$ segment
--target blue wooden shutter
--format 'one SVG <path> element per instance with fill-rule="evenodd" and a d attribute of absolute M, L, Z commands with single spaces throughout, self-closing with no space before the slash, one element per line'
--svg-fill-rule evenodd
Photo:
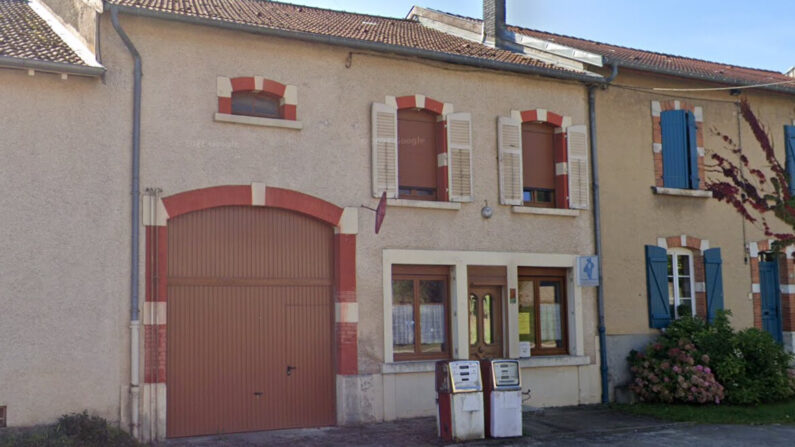
<path fill-rule="evenodd" d="M 667 269 L 667 254 L 665 249 L 655 246 L 645 245 L 647 281 L 648 303 L 650 327 L 655 328 L 663 328 L 668 326 L 671 320 L 671 314 L 669 304 Z"/>
<path fill-rule="evenodd" d="M 791 195 L 795 195 L 795 126 L 785 126 L 786 163 L 786 171 L 789 176 L 789 191 Z"/>
<path fill-rule="evenodd" d="M 717 311 L 723 309 L 722 264 L 720 248 L 712 248 L 704 251 L 705 276 L 707 305 L 707 322 L 713 322 Z"/>
<path fill-rule="evenodd" d="M 663 166 L 663 182 L 665 187 L 685 189 L 689 187 L 687 123 L 685 111 L 683 110 L 662 111 L 661 116 L 662 140 Z"/>
<path fill-rule="evenodd" d="M 686 111 L 687 129 L 687 152 L 689 164 L 689 173 L 690 181 L 689 185 L 691 189 L 699 189 L 698 157 L 697 136 L 697 127 L 694 114 L 692 112 Z"/>

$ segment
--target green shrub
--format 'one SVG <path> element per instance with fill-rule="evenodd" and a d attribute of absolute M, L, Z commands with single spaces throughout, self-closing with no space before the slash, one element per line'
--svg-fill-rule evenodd
<path fill-rule="evenodd" d="M 692 357 L 697 360 L 707 359 L 715 378 L 723 387 L 725 401 L 734 404 L 755 404 L 785 399 L 795 395 L 795 382 L 789 373 L 788 369 L 792 356 L 767 333 L 753 328 L 737 332 L 732 329 L 729 321 L 730 311 L 719 311 L 713 323 L 708 324 L 699 318 L 686 316 L 673 322 L 650 347 L 658 345 L 665 349 L 651 350 L 647 348 L 645 352 L 658 360 L 663 360 L 668 350 L 684 343 L 693 343 Z M 633 351 L 629 357 L 630 365 L 637 368 L 636 358 L 638 353 Z M 649 396 L 643 400 L 661 400 Z M 638 372 L 633 370 L 634 379 L 638 379 Z"/>
<path fill-rule="evenodd" d="M 112 426 L 104 419 L 97 416 L 92 416 L 85 412 L 60 416 L 56 424 L 24 430 L 17 430 L 5 436 L 0 436 L 0 446 L 39 447 L 99 447 L 110 446 L 131 447 L 141 445 L 127 433 L 120 429 Z"/>

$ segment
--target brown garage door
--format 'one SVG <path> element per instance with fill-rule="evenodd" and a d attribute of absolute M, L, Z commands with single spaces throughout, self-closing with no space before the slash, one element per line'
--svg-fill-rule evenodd
<path fill-rule="evenodd" d="M 328 425 L 335 424 L 335 380 L 333 370 L 333 310 L 332 289 L 333 267 L 333 229 L 324 223 L 292 212 L 269 208 L 247 207 L 220 207 L 175 217 L 168 225 L 167 392 L 167 436 L 172 437 Z"/>

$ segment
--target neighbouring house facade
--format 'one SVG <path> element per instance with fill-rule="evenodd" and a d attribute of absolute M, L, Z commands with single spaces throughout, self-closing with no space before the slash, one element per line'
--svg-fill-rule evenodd
<path fill-rule="evenodd" d="M 440 359 L 519 358 L 530 406 L 578 405 L 601 401 L 598 297 L 603 294 L 610 385 L 626 382 L 624 358 L 682 312 L 712 315 L 719 306 L 733 310 L 735 325 L 795 331 L 789 303 L 792 256 L 777 266 L 762 235 L 704 191 L 706 157 L 723 143 L 707 130 L 714 127 L 749 146 L 755 143 L 727 92 L 664 94 L 649 89 L 725 85 L 728 79 L 706 81 L 621 66 L 625 62 L 584 41 L 506 26 L 503 1 L 484 1 L 485 22 L 416 7 L 402 20 L 253 0 L 163 2 L 151 0 L 0 0 L 0 103 L 5 112 L 0 139 L 1 226 L 0 295 L 5 312 L 0 313 L 0 419 L 15 427 L 50 422 L 62 413 L 87 409 L 127 427 L 142 439 L 379 421 L 435 414 L 434 363 Z M 794 124 L 792 92 L 784 88 L 747 93 L 769 127 Z M 601 240 L 602 289 L 578 285 L 577 257 L 597 254 Z M 596 198 L 592 188 L 593 145 L 598 140 L 600 189 Z M 374 232 L 377 205 L 383 196 L 388 209 L 379 233 Z M 751 74 L 732 83 L 764 83 L 755 76 L 783 77 L 748 69 Z M 595 198 L 601 201 L 601 233 L 595 238 Z M 770 298 L 779 302 L 776 322 L 764 313 Z M 774 135 L 777 149 L 784 149 L 784 130 Z"/>
<path fill-rule="evenodd" d="M 713 152 L 732 157 L 724 135 L 743 147 L 752 167 L 767 164 L 757 141 L 739 112 L 739 94 L 745 96 L 772 139 L 778 159 L 786 163 L 790 174 L 795 167 L 795 88 L 790 74 L 751 69 L 616 46 L 508 25 L 503 35 L 504 47 L 529 54 L 544 51 L 585 62 L 586 66 L 610 79 L 609 87 L 594 89 L 599 166 L 600 225 L 603 298 L 610 393 L 630 382 L 626 358 L 631 349 L 641 349 L 674 319 L 685 313 L 711 319 L 719 308 L 732 310 L 732 324 L 739 328 L 756 327 L 765 330 L 792 352 L 795 327 L 792 248 L 776 257 L 762 228 L 745 222 L 732 207 L 714 200 L 706 187 L 707 180 L 721 175 L 709 169 Z M 455 29 L 460 33 L 474 33 L 483 22 L 416 7 L 412 12 L 421 22 L 436 29 Z M 772 231 L 787 233 L 793 230 L 773 220 Z M 598 58 L 603 67 L 592 65 L 582 52 Z"/>

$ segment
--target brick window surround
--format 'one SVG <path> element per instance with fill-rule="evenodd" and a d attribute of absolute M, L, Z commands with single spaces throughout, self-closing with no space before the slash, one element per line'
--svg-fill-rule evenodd
<path fill-rule="evenodd" d="M 665 111 L 676 110 L 687 110 L 693 113 L 696 123 L 697 129 L 696 134 L 698 158 L 699 189 L 704 190 L 706 187 L 705 183 L 704 160 L 705 152 L 704 148 L 703 125 L 703 108 L 684 101 L 674 100 L 666 101 L 651 101 L 652 123 L 652 143 L 654 166 L 655 187 L 664 187 L 663 170 L 661 113 Z"/>
<path fill-rule="evenodd" d="M 779 270 L 779 280 L 781 288 L 780 298 L 781 302 L 781 327 L 783 332 L 795 332 L 795 257 L 795 247 L 789 246 L 781 255 L 778 260 Z M 763 240 L 755 242 L 748 243 L 752 288 L 754 328 L 762 329 L 761 308 L 761 292 L 759 262 L 759 253 L 772 251 L 773 240 Z"/>
<path fill-rule="evenodd" d="M 296 86 L 283 84 L 279 82 L 258 76 L 238 77 L 232 78 L 217 76 L 218 113 L 232 115 L 232 93 L 242 91 L 264 92 L 279 98 L 281 119 L 293 121 L 297 121 L 297 90 Z"/>
<path fill-rule="evenodd" d="M 682 234 L 684 235 L 658 238 L 656 246 L 667 249 L 674 248 L 685 248 L 691 251 L 693 266 L 693 277 L 695 289 L 694 291 L 696 316 L 706 319 L 707 315 L 706 300 L 706 284 L 704 262 L 704 251 L 710 248 L 709 241 Z"/>
<path fill-rule="evenodd" d="M 523 123 L 540 123 L 547 124 L 554 127 L 555 138 L 554 149 L 555 171 L 555 198 L 556 208 L 563 209 L 569 209 L 569 194 L 568 155 L 566 143 L 566 130 L 572 123 L 571 117 L 546 110 L 547 109 L 529 109 L 520 111 L 516 110 L 511 110 L 511 117 Z"/>
<path fill-rule="evenodd" d="M 143 313 L 144 337 L 144 384 L 166 383 L 166 321 L 168 246 L 168 219 L 195 211 L 223 206 L 261 206 L 281 208 L 312 217 L 334 227 L 334 253 L 335 361 L 336 375 L 358 375 L 358 309 L 356 293 L 356 240 L 358 229 L 358 220 L 355 208 L 342 208 L 318 198 L 292 190 L 267 186 L 259 183 L 248 185 L 226 185 L 187 191 L 159 199 L 152 207 L 157 209 L 157 216 L 144 215 L 146 254 L 145 270 L 146 292 Z"/>

